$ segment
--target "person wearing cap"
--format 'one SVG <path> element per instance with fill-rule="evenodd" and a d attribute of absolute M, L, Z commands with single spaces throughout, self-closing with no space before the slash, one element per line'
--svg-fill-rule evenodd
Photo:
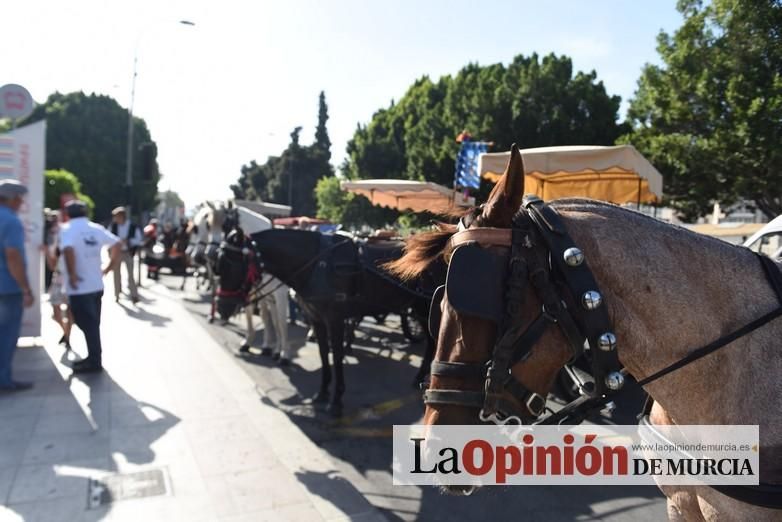
<path fill-rule="evenodd" d="M 121 240 L 121 254 L 120 261 L 113 270 L 113 274 L 115 301 L 118 302 L 122 287 L 121 273 L 122 265 L 125 265 L 128 276 L 128 285 L 132 302 L 137 303 L 139 299 L 137 287 L 134 277 L 134 257 L 137 250 L 140 246 L 142 242 L 140 231 L 136 224 L 127 219 L 127 213 L 125 207 L 121 206 L 112 210 L 112 223 L 110 228 L 111 232 Z"/>
<path fill-rule="evenodd" d="M 60 230 L 60 247 L 65 260 L 66 272 L 66 289 L 75 325 L 79 327 L 84 334 L 87 345 L 88 355 L 85 359 L 75 362 L 72 367 L 73 373 L 98 372 L 102 370 L 102 350 L 100 334 L 101 303 L 103 294 L 103 276 L 109 273 L 119 262 L 122 252 L 120 239 L 100 225 L 87 219 L 87 208 L 85 202 L 74 200 L 67 204 L 65 210 L 70 219 Z M 110 264 L 104 268 L 101 267 L 101 253 L 104 246 L 110 248 Z"/>
<path fill-rule="evenodd" d="M 13 392 L 32 388 L 32 383 L 13 380 L 11 371 L 12 361 L 21 329 L 23 309 L 34 305 L 34 298 L 27 279 L 24 240 L 24 228 L 17 214 L 27 190 L 25 186 L 15 180 L 3 178 L 0 182 L 0 393 Z"/>

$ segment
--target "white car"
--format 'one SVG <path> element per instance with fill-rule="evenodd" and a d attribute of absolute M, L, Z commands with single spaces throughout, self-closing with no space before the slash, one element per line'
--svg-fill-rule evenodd
<path fill-rule="evenodd" d="M 775 218 L 760 229 L 744 242 L 743 246 L 747 247 L 753 250 L 767 255 L 773 259 L 778 260 L 782 257 L 782 215 Z"/>

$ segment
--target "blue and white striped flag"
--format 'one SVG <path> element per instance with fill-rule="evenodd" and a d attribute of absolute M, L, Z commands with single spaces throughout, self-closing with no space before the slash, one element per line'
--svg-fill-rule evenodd
<path fill-rule="evenodd" d="M 485 142 L 468 141 L 464 141 L 457 156 L 455 176 L 455 186 L 465 188 L 479 188 L 480 184 L 480 177 L 478 171 L 478 159 L 480 154 L 487 152 L 489 144 Z"/>

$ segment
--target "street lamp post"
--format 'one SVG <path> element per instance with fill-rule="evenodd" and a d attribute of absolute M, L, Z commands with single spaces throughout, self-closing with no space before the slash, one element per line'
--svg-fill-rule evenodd
<path fill-rule="evenodd" d="M 131 214 L 132 196 L 132 188 L 133 182 L 132 178 L 133 162 L 133 133 L 134 129 L 133 120 L 133 113 L 135 94 L 135 89 L 137 73 L 138 51 L 140 35 L 134 51 L 133 70 L 130 103 L 128 109 L 128 127 L 126 159 L 126 169 L 125 186 L 126 190 L 125 197 L 127 208 L 127 214 L 130 219 Z M 194 22 L 187 20 L 181 20 L 176 23 L 188 26 L 195 26 Z"/>

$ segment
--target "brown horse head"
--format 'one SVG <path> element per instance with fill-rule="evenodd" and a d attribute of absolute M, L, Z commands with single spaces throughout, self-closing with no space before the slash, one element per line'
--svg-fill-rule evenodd
<path fill-rule="evenodd" d="M 441 313 L 435 360 L 443 362 L 483 364 L 490 360 L 498 332 L 497 324 L 492 321 L 460 312 L 452 306 L 446 294 L 439 304 Z M 466 228 L 510 228 L 513 217 L 520 208 L 524 192 L 524 168 L 521 154 L 514 143 L 506 170 L 475 218 Z M 527 359 L 511 368 L 512 375 L 526 388 L 545 397 L 554 383 L 557 372 L 568 360 L 570 352 L 558 330 L 550 329 L 536 345 Z M 456 232 L 455 227 L 441 227 L 440 231 L 420 235 L 409 241 L 405 256 L 391 265 L 392 271 L 404 277 L 413 277 L 429 263 L 445 253 L 449 238 Z M 425 424 L 471 424 L 479 422 L 479 408 L 450 404 L 427 404 L 425 416 Z M 484 385 L 483 379 L 470 379 L 432 375 L 430 389 L 437 389 L 482 392 Z M 521 321 L 528 323 L 540 312 L 542 303 L 530 289 L 524 299 Z M 489 247 L 495 255 L 508 256 L 508 247 Z M 503 398 L 511 402 L 518 402 L 509 395 Z M 525 409 L 523 404 L 516 404 L 520 412 Z"/>

